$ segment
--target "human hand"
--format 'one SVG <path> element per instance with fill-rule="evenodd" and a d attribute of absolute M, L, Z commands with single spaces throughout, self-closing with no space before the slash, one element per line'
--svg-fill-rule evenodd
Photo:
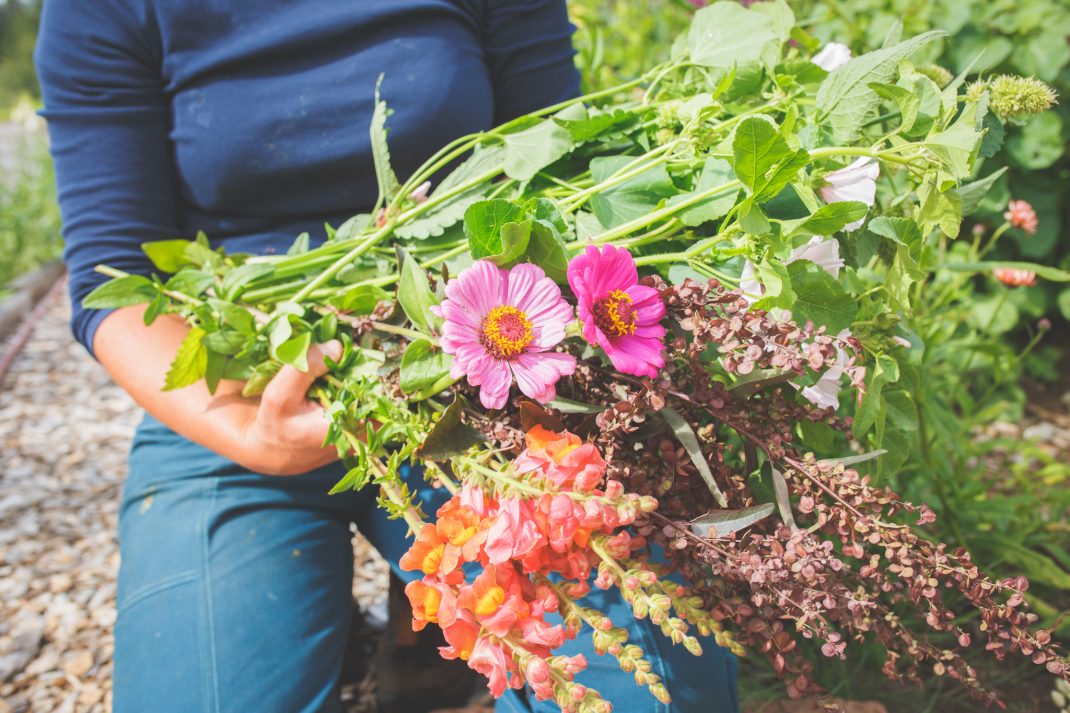
<path fill-rule="evenodd" d="M 307 398 L 307 392 L 315 380 L 327 372 L 324 355 L 336 361 L 342 356 L 342 345 L 336 339 L 311 347 L 308 353 L 309 370 L 304 373 L 289 365 L 283 366 L 270 382 L 260 397 L 258 406 L 248 411 L 240 431 L 240 442 L 233 460 L 255 472 L 281 476 L 302 474 L 337 460 L 339 455 L 333 446 L 321 447 L 329 426 L 329 419 L 321 406 Z"/>

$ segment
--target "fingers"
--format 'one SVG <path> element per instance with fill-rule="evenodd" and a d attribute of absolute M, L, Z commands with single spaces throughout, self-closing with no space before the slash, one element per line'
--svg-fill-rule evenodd
<path fill-rule="evenodd" d="M 284 365 L 266 387 L 261 398 L 261 408 L 274 415 L 281 415 L 299 412 L 306 407 L 306 394 L 316 379 L 327 373 L 328 368 L 324 360 L 325 355 L 336 361 L 342 356 L 342 344 L 336 340 L 331 340 L 323 344 L 310 347 L 307 357 L 309 368 L 305 373 L 289 365 Z"/>

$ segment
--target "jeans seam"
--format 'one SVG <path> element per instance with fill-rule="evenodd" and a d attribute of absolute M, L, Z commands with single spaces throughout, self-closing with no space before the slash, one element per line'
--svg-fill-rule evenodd
<path fill-rule="evenodd" d="M 212 603 L 212 587 L 210 562 L 209 521 L 213 512 L 218 489 L 218 478 L 208 478 L 206 503 L 199 522 L 197 535 L 201 544 L 202 598 L 202 609 L 206 634 L 203 638 L 202 647 L 202 660 L 205 665 L 205 698 L 210 713 L 220 713 L 220 703 L 216 642 L 214 626 L 214 613 Z"/>
<path fill-rule="evenodd" d="M 198 577 L 196 570 L 188 570 L 164 578 L 149 585 L 142 586 L 129 596 L 124 598 L 123 602 L 117 609 L 117 617 L 121 615 L 140 602 L 157 594 L 176 587 L 196 581 Z"/>

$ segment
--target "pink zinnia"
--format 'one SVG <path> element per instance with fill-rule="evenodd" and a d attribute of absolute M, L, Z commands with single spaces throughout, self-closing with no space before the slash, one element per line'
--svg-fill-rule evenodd
<path fill-rule="evenodd" d="M 446 301 L 431 309 L 445 320 L 441 342 L 442 351 L 455 356 L 450 375 L 455 379 L 466 375 L 471 385 L 480 387 L 480 400 L 485 408 L 501 408 L 506 404 L 513 377 L 525 395 L 544 403 L 555 399 L 557 379 L 574 373 L 576 362 L 572 355 L 549 351 L 564 338 L 566 325 L 573 319 L 573 310 L 563 298 L 557 285 L 539 268 L 530 264 L 520 264 L 509 270 L 499 268 L 489 261 L 478 261 L 446 285 Z"/>
<path fill-rule="evenodd" d="M 1033 208 L 1027 201 L 1021 200 L 1011 200 L 1008 205 L 1008 209 L 1004 214 L 1004 218 L 1013 226 L 1021 229 L 1030 235 L 1034 235 L 1038 227 L 1038 218 Z"/>
<path fill-rule="evenodd" d="M 658 290 L 639 284 L 636 264 L 627 249 L 607 245 L 600 248 L 588 245 L 585 251 L 571 260 L 567 272 L 568 282 L 578 301 L 578 310 L 584 336 L 589 343 L 596 344 L 604 350 L 615 368 L 624 373 L 654 378 L 665 363 L 662 353 L 662 340 L 666 330 L 660 323 L 666 312 Z"/>

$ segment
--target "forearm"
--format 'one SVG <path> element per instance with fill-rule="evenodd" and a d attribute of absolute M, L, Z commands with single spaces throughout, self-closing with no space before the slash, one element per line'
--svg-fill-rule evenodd
<path fill-rule="evenodd" d="M 340 359 L 342 345 L 336 341 L 314 346 L 309 351 L 309 371 L 300 372 L 290 366 L 282 367 L 258 399 L 241 396 L 242 382 L 222 380 L 213 396 L 202 382 L 174 391 L 162 391 L 169 364 L 189 330 L 184 321 L 173 315 L 163 315 L 146 328 L 143 319 L 145 306 L 132 306 L 112 312 L 98 327 L 94 340 L 94 352 L 116 382 L 149 413 L 180 435 L 256 472 L 277 475 L 301 474 L 338 459 L 336 449 L 322 446 L 330 425 L 323 408 L 305 397 L 314 380 L 328 371 L 323 356 Z"/>
<path fill-rule="evenodd" d="M 255 416 L 258 401 L 241 397 L 241 382 L 222 381 L 214 396 L 209 393 L 203 382 L 175 391 L 163 391 L 165 376 L 172 360 L 188 330 L 187 324 L 173 315 L 164 315 L 147 327 L 143 323 L 144 304 L 116 310 L 100 324 L 94 338 L 94 352 L 111 376 L 147 412 L 179 434 L 232 460 L 241 461 L 244 457 L 240 447 L 243 441 L 243 431 Z"/>

